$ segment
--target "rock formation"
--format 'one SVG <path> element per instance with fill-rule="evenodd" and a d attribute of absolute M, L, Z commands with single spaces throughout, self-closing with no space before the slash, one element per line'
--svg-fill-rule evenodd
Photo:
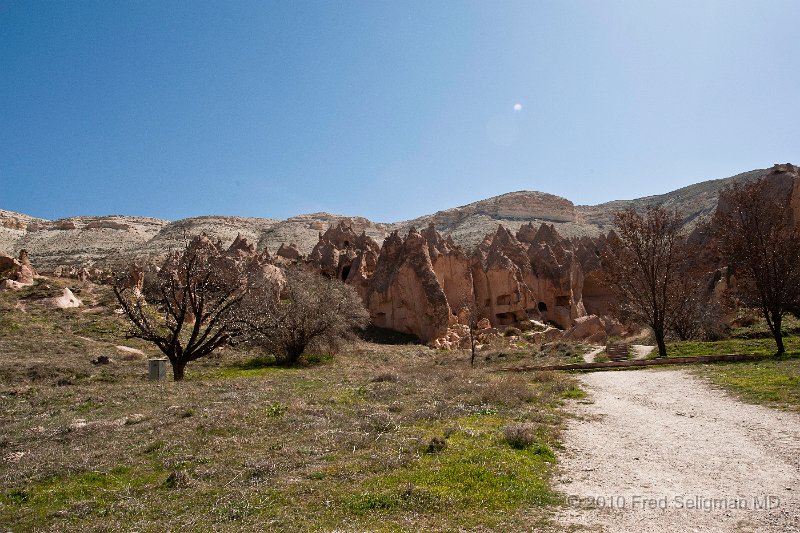
<path fill-rule="evenodd" d="M 594 280 L 602 239 L 565 240 L 560 237 L 552 225 L 523 225 L 515 235 L 501 225 L 469 255 L 450 238 L 444 238 L 431 222 L 422 232 L 412 228 L 405 237 L 393 231 L 379 249 L 376 242 L 365 234 L 357 235 L 344 220 L 319 235 L 318 242 L 306 260 L 306 264 L 323 275 L 342 280 L 355 288 L 369 310 L 374 325 L 412 334 L 438 347 L 463 346 L 470 327 L 479 322 L 488 328 L 501 328 L 535 319 L 554 322 L 564 329 L 572 327 L 577 319 L 587 314 L 583 301 L 585 279 Z M 595 281 L 591 288 L 592 304 L 599 309 L 608 297 L 601 284 Z"/>
<path fill-rule="evenodd" d="M 31 264 L 27 251 L 21 250 L 17 259 L 7 255 L 0 253 L 0 281 L 8 281 L 14 283 L 5 283 L 3 286 L 7 289 L 14 289 L 33 284 L 35 278 L 37 273 Z"/>
<path fill-rule="evenodd" d="M 185 238 L 206 233 L 195 245 L 210 247 L 218 261 L 234 263 L 243 271 L 280 281 L 282 268 L 298 265 L 352 285 L 366 304 L 376 325 L 414 334 L 426 342 L 443 347 L 461 346 L 470 326 L 478 322 L 493 331 L 513 325 L 522 327 L 534 320 L 559 326 L 567 337 L 598 339 L 621 332 L 619 324 L 607 318 L 615 303 L 605 283 L 600 258 L 616 234 L 609 232 L 613 211 L 653 203 L 679 209 L 686 214 L 685 229 L 691 230 L 700 216 L 726 207 L 718 198 L 720 190 L 729 183 L 764 178 L 770 183 L 769 190 L 793 207 L 796 223 L 800 225 L 800 168 L 786 164 L 686 187 L 660 196 L 579 207 L 565 199 L 538 192 L 515 192 L 397 224 L 380 224 L 361 219 L 318 213 L 279 220 L 226 217 L 199 217 L 172 222 L 132 217 L 75 217 L 54 222 L 0 210 L 0 248 L 14 252 L 29 248 L 38 268 L 67 277 L 96 281 L 108 280 L 110 268 L 135 263 L 144 265 L 137 275 L 162 262 L 168 250 L 182 249 Z M 36 274 L 24 252 L 17 258 L 0 255 L 0 279 L 8 286 L 31 282 Z M 711 254 L 699 259 L 710 266 L 716 294 L 726 291 L 735 277 Z M 711 238 L 697 229 L 690 238 L 702 243 Z M 131 275 L 131 284 L 140 286 L 143 278 Z M 552 340 L 555 329 L 538 338 Z"/>
<path fill-rule="evenodd" d="M 395 231 L 385 240 L 378 257 L 374 275 L 370 281 L 365 299 L 365 303 L 370 312 L 373 323 L 378 326 L 416 335 L 423 341 L 429 341 L 446 334 L 450 319 L 450 308 L 444 291 L 436 276 L 429 252 L 428 242 L 420 233 L 412 229 L 404 240 Z"/>
<path fill-rule="evenodd" d="M 69 288 L 64 288 L 60 296 L 44 299 L 42 302 L 45 306 L 58 309 L 76 308 L 83 305 L 82 301 L 76 296 L 72 292 Z"/>

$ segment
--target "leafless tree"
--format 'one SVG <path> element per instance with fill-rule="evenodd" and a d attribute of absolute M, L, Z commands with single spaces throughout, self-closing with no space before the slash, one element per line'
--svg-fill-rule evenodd
<path fill-rule="evenodd" d="M 113 286 L 115 296 L 132 325 L 130 336 L 154 343 L 171 362 L 175 382 L 183 379 L 187 363 L 204 357 L 223 345 L 233 343 L 245 333 L 242 301 L 250 294 L 247 278 L 235 262 L 225 257 L 221 248 L 204 237 L 197 237 L 189 243 L 182 252 L 170 254 L 158 272 L 144 277 L 144 285 L 140 293 L 129 285 L 130 274 L 126 272 L 117 277 Z"/>
<path fill-rule="evenodd" d="M 469 337 L 469 344 L 471 353 L 470 360 L 470 365 L 474 367 L 476 357 L 477 345 L 477 333 L 479 317 L 474 293 L 470 293 L 462 298 L 461 306 L 457 313 L 460 321 L 465 321 L 468 327 Z"/>
<path fill-rule="evenodd" d="M 800 235 L 787 198 L 774 189 L 770 189 L 764 179 L 752 182 L 734 184 L 722 192 L 714 223 L 715 232 L 719 242 L 721 254 L 733 269 L 737 280 L 735 293 L 743 304 L 760 309 L 775 340 L 778 354 L 783 354 L 785 350 L 782 335 L 782 321 L 784 314 L 800 306 Z"/>
<path fill-rule="evenodd" d="M 251 322 L 252 343 L 260 346 L 282 364 L 294 364 L 311 344 L 330 346 L 369 324 L 369 314 L 353 288 L 336 279 L 330 279 L 295 266 L 285 271 L 286 280 L 279 299 L 269 302 Z"/>
<path fill-rule="evenodd" d="M 611 235 L 602 259 L 607 283 L 617 298 L 621 318 L 646 324 L 651 327 L 654 333 L 660 356 L 666 357 L 665 333 L 680 309 L 676 280 L 687 263 L 686 239 L 681 233 L 682 220 L 678 212 L 668 210 L 658 205 L 648 205 L 642 214 L 632 208 L 614 213 L 615 236 Z"/>
<path fill-rule="evenodd" d="M 716 340 L 723 336 L 726 328 L 721 303 L 715 300 L 710 276 L 698 268 L 693 268 L 688 271 L 681 273 L 675 281 L 675 302 L 676 308 L 669 326 L 669 331 L 675 335 L 681 340 L 697 339 Z"/>

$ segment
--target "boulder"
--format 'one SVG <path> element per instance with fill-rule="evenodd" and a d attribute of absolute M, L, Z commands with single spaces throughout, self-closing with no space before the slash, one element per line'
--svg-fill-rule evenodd
<path fill-rule="evenodd" d="M 302 255 L 294 243 L 289 244 L 288 246 L 284 243 L 282 243 L 276 253 L 276 256 L 293 261 L 297 261 L 302 259 Z"/>
<path fill-rule="evenodd" d="M 44 299 L 43 302 L 48 307 L 63 309 L 80 307 L 82 305 L 82 301 L 74 295 L 69 288 L 64 288 L 61 295 L 57 297 Z"/>
<path fill-rule="evenodd" d="M 585 340 L 600 334 L 605 338 L 606 334 L 605 326 L 600 318 L 595 315 L 590 315 L 576 318 L 574 325 L 569 329 L 563 333 L 563 338 L 570 340 Z"/>
<path fill-rule="evenodd" d="M 21 289 L 28 286 L 28 285 L 23 284 L 13 280 L 7 279 L 0 281 L 0 292 L 6 291 L 17 290 Z"/>

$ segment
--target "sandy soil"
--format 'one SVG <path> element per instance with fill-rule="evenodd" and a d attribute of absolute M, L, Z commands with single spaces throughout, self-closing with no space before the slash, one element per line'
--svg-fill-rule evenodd
<path fill-rule="evenodd" d="M 648 355 L 654 351 L 655 347 L 656 346 L 648 345 L 632 344 L 631 348 L 633 351 L 633 359 L 645 359 Z"/>
<path fill-rule="evenodd" d="M 575 419 L 570 421 L 561 458 L 560 489 L 568 499 L 559 521 L 580 530 L 633 532 L 734 531 L 800 531 L 800 415 L 760 406 L 746 405 L 683 370 L 598 371 L 581 377 L 589 398 L 574 404 Z"/>
<path fill-rule="evenodd" d="M 596 356 L 600 353 L 605 350 L 605 346 L 597 346 L 590 351 L 584 354 L 584 361 L 588 363 L 594 362 Z"/>

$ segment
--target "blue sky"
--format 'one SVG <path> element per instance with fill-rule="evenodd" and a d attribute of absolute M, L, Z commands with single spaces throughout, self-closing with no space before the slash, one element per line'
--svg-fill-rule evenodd
<path fill-rule="evenodd" d="M 320 210 L 394 222 L 515 190 L 541 190 L 589 204 L 661 193 L 692 183 L 784 162 L 800 163 L 800 39 L 796 30 L 800 1 L 762 1 L 454 1 L 120 2 L 0 1 L 0 208 L 47 218 L 85 215 L 126 214 L 172 219 L 211 214 L 282 218 Z"/>

